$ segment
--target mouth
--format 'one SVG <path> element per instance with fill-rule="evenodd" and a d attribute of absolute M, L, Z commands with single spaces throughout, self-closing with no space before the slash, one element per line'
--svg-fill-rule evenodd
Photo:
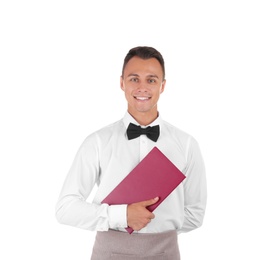
<path fill-rule="evenodd" d="M 150 99 L 152 97 L 144 97 L 134 96 L 135 99 L 141 101 L 145 101 Z"/>

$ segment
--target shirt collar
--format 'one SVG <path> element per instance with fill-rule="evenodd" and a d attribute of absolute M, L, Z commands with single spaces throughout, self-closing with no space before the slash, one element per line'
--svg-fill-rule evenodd
<path fill-rule="evenodd" d="M 127 110 L 123 118 L 123 122 L 125 126 L 126 130 L 128 126 L 131 122 L 132 123 L 136 125 L 139 125 L 139 123 L 130 115 L 128 111 Z M 146 126 L 145 127 L 157 125 L 160 125 L 161 126 L 162 119 L 160 115 L 160 113 L 158 113 L 158 116 L 153 122 Z M 142 127 L 144 127 L 143 125 Z"/>

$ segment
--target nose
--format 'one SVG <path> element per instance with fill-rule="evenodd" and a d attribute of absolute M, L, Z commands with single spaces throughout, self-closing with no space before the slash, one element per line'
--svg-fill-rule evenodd
<path fill-rule="evenodd" d="M 137 90 L 139 92 L 147 92 L 147 87 L 145 83 L 139 83 Z"/>

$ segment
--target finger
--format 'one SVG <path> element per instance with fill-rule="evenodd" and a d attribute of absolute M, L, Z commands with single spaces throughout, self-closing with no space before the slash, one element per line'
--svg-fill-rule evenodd
<path fill-rule="evenodd" d="M 145 201 L 142 202 L 142 205 L 146 207 L 154 204 L 159 200 L 159 197 L 156 197 L 156 198 Z"/>
<path fill-rule="evenodd" d="M 154 219 L 155 217 L 156 216 L 152 213 L 150 216 L 150 219 Z"/>

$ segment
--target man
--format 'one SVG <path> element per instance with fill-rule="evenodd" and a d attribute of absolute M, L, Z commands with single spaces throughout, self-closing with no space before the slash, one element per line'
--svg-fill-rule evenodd
<path fill-rule="evenodd" d="M 177 240 L 177 234 L 195 229 L 202 225 L 206 203 L 206 180 L 203 160 L 196 139 L 163 120 L 159 114 L 157 104 L 160 96 L 166 86 L 164 61 L 162 56 L 156 49 L 149 47 L 137 47 L 130 50 L 124 60 L 120 85 L 125 94 L 128 104 L 127 111 L 122 119 L 97 131 L 86 138 L 78 152 L 66 179 L 56 207 L 56 215 L 59 222 L 97 232 L 95 243 L 93 249 L 92 260 L 117 259 L 156 259 L 173 260 L 180 259 L 180 255 Z M 155 203 L 160 198 L 153 198 L 128 205 L 110 205 L 100 203 L 136 165 L 141 161 L 154 146 L 157 146 L 187 177 L 152 214 L 146 207 Z M 133 124 L 145 128 L 159 125 L 159 136 L 152 140 L 144 134 L 131 139 L 129 129 Z M 92 204 L 86 201 L 95 184 L 99 186 Z M 135 231 L 131 235 L 126 232 L 125 227 L 130 227 Z"/>

